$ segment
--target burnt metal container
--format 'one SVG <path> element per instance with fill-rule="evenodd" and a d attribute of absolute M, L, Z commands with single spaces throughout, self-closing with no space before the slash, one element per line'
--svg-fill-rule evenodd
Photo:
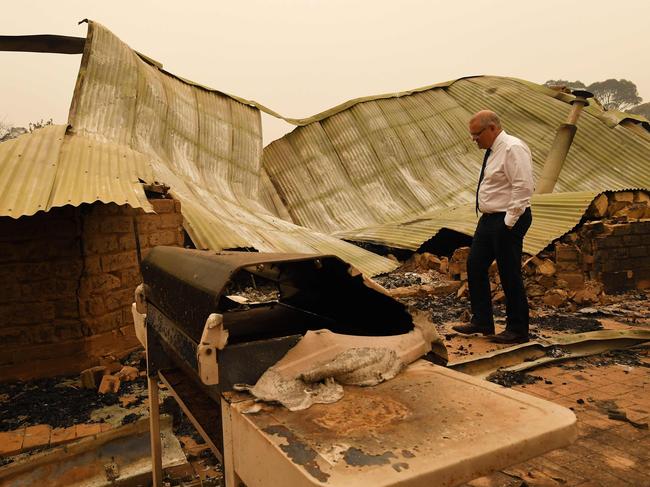
<path fill-rule="evenodd" d="M 220 395 L 231 390 L 236 383 L 254 384 L 265 371 L 279 360 L 309 330 L 328 329 L 336 333 L 366 336 L 382 336 L 408 333 L 413 327 L 412 317 L 403 305 L 389 296 L 355 269 L 335 256 L 241 252 L 215 252 L 166 247 L 154 247 L 141 264 L 146 302 L 146 324 L 148 371 L 150 378 L 168 370 L 180 389 L 192 387 L 192 396 L 202 395 L 214 402 L 214 408 L 203 405 L 201 409 L 213 409 L 211 417 L 193 418 L 210 431 L 217 449 L 221 446 L 219 412 Z M 241 288 L 257 286 L 267 292 L 267 298 L 259 302 L 241 299 Z M 200 400 L 195 397 L 184 399 L 190 402 Z"/>

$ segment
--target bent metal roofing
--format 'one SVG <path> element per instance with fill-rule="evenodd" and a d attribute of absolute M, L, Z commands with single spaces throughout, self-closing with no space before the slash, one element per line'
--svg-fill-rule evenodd
<path fill-rule="evenodd" d="M 539 177 L 557 129 L 565 120 L 570 110 L 571 95 L 520 80 L 509 78 L 476 76 L 404 93 L 357 100 L 302 121 L 302 126 L 265 147 L 263 165 L 293 222 L 350 240 L 369 242 L 415 250 L 443 226 L 472 236 L 477 218 L 473 210 L 476 185 L 482 156 L 468 135 L 467 126 L 471 115 L 481 109 L 492 109 L 500 115 L 506 131 L 525 140 L 532 150 L 535 176 Z M 650 133 L 640 125 L 645 119 L 602 111 L 594 102 L 583 111 L 578 123 L 578 130 L 553 194 L 535 196 L 532 202 L 533 224 L 524 242 L 524 250 L 534 254 L 575 226 L 594 197 L 603 191 L 650 187 Z"/>
<path fill-rule="evenodd" d="M 97 201 L 125 204 L 152 212 L 140 182 L 163 182 L 170 186 L 172 195 L 181 201 L 185 228 L 197 248 L 218 250 L 252 246 L 259 251 L 334 254 L 351 263 L 369 276 L 395 268 L 394 262 L 326 234 L 282 220 L 262 205 L 259 193 L 262 147 L 260 111 L 239 99 L 189 83 L 163 71 L 159 64 L 139 55 L 100 24 L 89 21 L 80 70 L 73 97 L 67 126 L 49 126 L 0 145 L 0 215 L 16 218 L 68 204 L 75 205 Z"/>
<path fill-rule="evenodd" d="M 492 108 L 502 116 L 506 130 L 523 138 L 532 147 L 537 177 L 556 130 L 566 116 L 572 96 L 520 80 L 494 77 L 472 77 L 395 94 L 352 100 L 313 117 L 286 120 L 300 127 L 262 150 L 260 110 L 281 117 L 260 104 L 198 85 L 164 71 L 161 64 L 131 49 L 100 24 L 89 21 L 87 38 L 84 43 L 66 41 L 66 49 L 84 50 L 67 126 L 49 126 L 0 145 L 0 215 L 16 218 L 68 204 L 75 205 L 97 201 L 127 204 L 152 212 L 140 182 L 164 182 L 182 203 L 185 227 L 197 247 L 216 250 L 249 246 L 261 251 L 335 254 L 371 276 L 395 268 L 395 263 L 341 240 L 370 241 L 400 248 L 416 249 L 443 227 L 472 235 L 476 220 L 472 207 L 480 155 L 465 132 L 470 115 L 481 108 Z M 534 223 L 525 241 L 525 249 L 533 254 L 577 224 L 592 199 L 603 190 L 649 187 L 650 135 L 639 125 L 643 119 L 611 113 L 590 105 L 582 114 L 576 139 L 556 189 L 562 192 L 533 198 Z M 49 42 L 45 48 L 58 52 Z"/>

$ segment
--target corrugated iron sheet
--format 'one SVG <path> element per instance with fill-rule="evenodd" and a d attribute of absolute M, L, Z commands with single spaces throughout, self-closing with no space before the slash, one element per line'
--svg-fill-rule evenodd
<path fill-rule="evenodd" d="M 100 24 L 89 22 L 89 29 L 69 117 L 69 126 L 51 126 L 0 145 L 0 216 L 17 217 L 68 204 L 75 205 L 97 201 L 125 204 L 151 211 L 140 182 L 164 182 L 181 202 L 186 228 L 197 247 L 215 250 L 252 247 L 260 251 L 277 252 L 334 254 L 348 261 L 367 274 L 372 275 L 394 269 L 394 262 L 336 238 L 280 219 L 262 205 L 260 193 L 262 143 L 260 110 L 233 97 L 189 83 L 160 69 L 161 65 L 139 55 Z"/>
<path fill-rule="evenodd" d="M 470 77 L 408 91 L 353 100 L 310 118 L 286 120 L 301 126 L 262 151 L 260 110 L 280 116 L 260 104 L 198 85 L 163 70 L 161 64 L 132 50 L 101 25 L 91 22 L 69 116 L 69 126 L 51 126 L 0 145 L 0 215 L 17 217 L 63 205 L 97 201 L 114 202 L 151 210 L 139 181 L 167 183 L 182 205 L 187 230 L 197 246 L 216 250 L 251 246 L 261 251 L 335 254 L 371 275 L 394 269 L 395 263 L 340 240 L 341 238 L 415 249 L 444 227 L 472 235 L 476 222 L 472 204 L 481 155 L 466 133 L 470 114 L 483 107 L 499 112 L 508 131 L 525 139 L 533 149 L 535 172 L 538 176 L 558 125 L 565 120 L 572 96 L 521 80 L 491 77 Z M 595 195 L 604 190 L 650 187 L 650 137 L 635 118 L 602 111 L 590 105 L 580 119 L 578 133 L 557 187 L 560 193 L 533 198 L 534 224 L 525 241 L 525 249 L 533 254 L 573 227 Z"/>
<path fill-rule="evenodd" d="M 91 203 L 95 201 L 113 202 L 142 208 L 146 211 L 153 211 L 137 178 L 152 176 L 145 157 L 129 148 L 78 137 L 66 136 L 66 125 L 51 125 L 0 144 L 0 215 L 17 218 L 26 215 L 32 215 L 39 211 L 48 211 L 52 208 L 68 205 L 78 206 L 82 203 Z"/>
<path fill-rule="evenodd" d="M 264 166 L 293 222 L 350 240 L 366 241 L 415 250 L 444 226 L 472 236 L 476 222 L 473 204 L 482 155 L 468 135 L 468 122 L 473 113 L 486 107 L 500 114 L 506 131 L 525 140 L 532 149 L 535 176 L 539 177 L 558 126 L 564 122 L 570 110 L 571 95 L 513 78 L 471 77 L 405 93 L 368 98 L 347 103 L 310 118 L 309 122 L 264 148 Z M 594 105 L 587 108 L 578 122 L 579 128 L 554 194 L 533 198 L 534 222 L 525 242 L 526 251 L 538 251 L 577 224 L 592 197 L 603 191 L 650 187 L 650 139 L 642 127 L 623 123 L 629 118 L 603 111 Z"/>
<path fill-rule="evenodd" d="M 444 227 L 468 235 L 473 235 L 477 221 L 474 204 L 466 205 L 438 210 L 422 215 L 418 218 L 379 225 L 364 229 L 357 229 L 349 231 L 337 232 L 334 235 L 340 238 L 408 249 L 416 250 Z M 550 242 L 560 237 L 575 227 L 592 201 L 600 193 L 592 192 L 579 192 L 577 193 L 559 193 L 540 195 L 534 195 L 532 201 L 533 223 L 524 241 L 524 251 L 531 254 L 536 254 L 546 247 Z"/>

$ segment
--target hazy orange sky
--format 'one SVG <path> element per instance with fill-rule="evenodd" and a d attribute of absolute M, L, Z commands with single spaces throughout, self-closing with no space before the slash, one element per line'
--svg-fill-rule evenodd
<path fill-rule="evenodd" d="M 167 70 L 213 88 L 257 101 L 288 117 L 307 117 L 352 98 L 406 90 L 467 75 L 486 74 L 518 77 L 541 83 L 550 78 L 578 79 L 586 83 L 612 78 L 625 78 L 635 82 L 644 101 L 650 101 L 650 78 L 648 22 L 650 18 L 650 0 L 532 1 L 511 0 L 399 1 L 310 0 L 198 1 L 92 1 L 86 0 L 38 1 L 20 0 L 3 5 L 0 20 L 0 35 L 57 34 L 85 37 L 87 26 L 76 22 L 86 17 L 104 24 L 131 47 L 163 63 Z M 0 52 L 0 123 L 25 126 L 31 121 L 53 118 L 56 123 L 65 123 L 81 56 L 71 55 Z M 265 145 L 292 128 L 288 123 L 263 115 Z"/>

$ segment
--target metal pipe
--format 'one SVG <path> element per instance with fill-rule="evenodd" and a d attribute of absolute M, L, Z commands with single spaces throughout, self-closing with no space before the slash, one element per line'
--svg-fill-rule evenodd
<path fill-rule="evenodd" d="M 576 90 L 572 92 L 575 98 L 571 103 L 572 107 L 566 122 L 561 125 L 558 129 L 554 140 L 545 162 L 542 173 L 536 187 L 535 194 L 552 193 L 567 156 L 577 129 L 576 123 L 583 108 L 589 104 L 587 99 L 593 97 L 592 93 L 580 90 Z"/>

